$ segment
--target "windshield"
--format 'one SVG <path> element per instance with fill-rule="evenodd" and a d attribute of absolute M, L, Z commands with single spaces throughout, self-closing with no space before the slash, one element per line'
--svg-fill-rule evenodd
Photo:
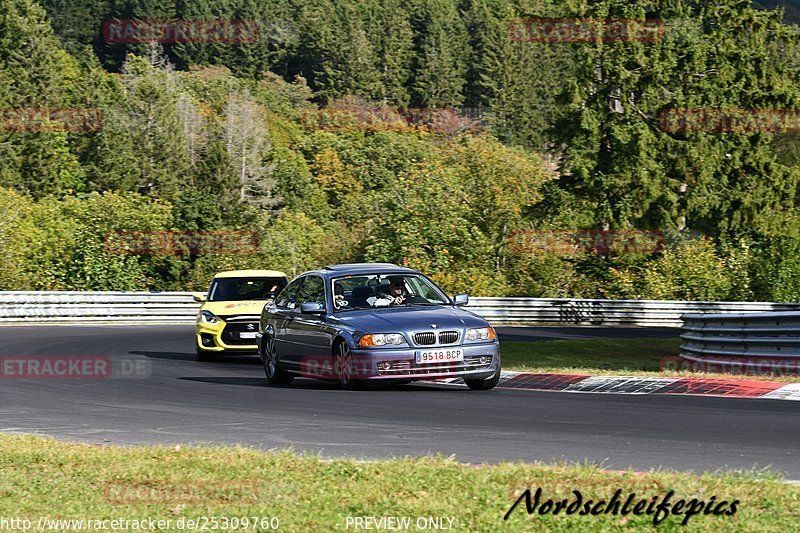
<path fill-rule="evenodd" d="M 254 300 L 265 300 L 273 298 L 287 284 L 285 278 L 277 277 L 272 277 L 268 278 L 217 278 L 213 280 L 209 292 L 209 301 L 231 301 Z"/>
<path fill-rule="evenodd" d="M 361 274 L 354 276 L 348 276 L 333 279 L 334 309 L 341 311 L 359 309 L 421 305 L 444 305 L 450 303 L 448 298 L 439 288 L 426 278 L 420 275 L 408 274 Z"/>

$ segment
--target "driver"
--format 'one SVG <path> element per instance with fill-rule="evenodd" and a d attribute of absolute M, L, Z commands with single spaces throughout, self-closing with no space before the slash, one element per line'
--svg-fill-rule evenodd
<path fill-rule="evenodd" d="M 405 278 L 402 276 L 389 276 L 389 294 L 380 294 L 379 299 L 387 300 L 389 301 L 388 305 L 400 305 L 418 303 L 427 303 L 426 300 L 415 295 L 406 290 Z"/>
<path fill-rule="evenodd" d="M 409 295 L 405 288 L 405 282 L 403 276 L 393 276 L 389 278 L 390 285 L 388 298 L 391 300 L 390 305 L 402 305 Z"/>

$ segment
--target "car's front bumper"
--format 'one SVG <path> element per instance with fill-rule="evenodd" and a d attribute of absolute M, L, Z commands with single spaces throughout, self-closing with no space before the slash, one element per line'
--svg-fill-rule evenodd
<path fill-rule="evenodd" d="M 484 343 L 467 344 L 455 346 L 408 347 L 399 349 L 358 349 L 352 351 L 355 378 L 362 380 L 379 381 L 437 379 L 449 378 L 486 379 L 493 377 L 501 368 L 499 342 Z M 464 361 L 456 363 L 416 363 L 416 352 L 422 350 L 451 350 L 461 348 L 464 352 Z M 386 362 L 390 363 L 390 368 L 385 368 Z"/>
<path fill-rule="evenodd" d="M 233 334 L 232 330 L 232 326 L 238 329 L 241 325 L 253 324 L 256 333 L 258 329 L 258 322 L 254 320 L 252 321 L 229 321 L 221 320 L 216 324 L 196 323 L 196 349 L 211 353 L 230 352 L 253 353 L 258 351 L 257 341 L 256 338 L 250 339 L 236 339 Z"/>

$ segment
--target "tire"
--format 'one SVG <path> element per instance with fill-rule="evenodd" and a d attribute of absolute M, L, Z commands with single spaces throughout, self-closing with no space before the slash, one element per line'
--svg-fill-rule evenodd
<path fill-rule="evenodd" d="M 499 382 L 500 377 L 501 373 L 499 368 L 494 375 L 490 378 L 485 380 L 483 379 L 465 379 L 465 384 L 472 390 L 490 390 L 496 387 Z"/>
<path fill-rule="evenodd" d="M 203 350 L 196 346 L 196 352 L 197 360 L 201 362 L 213 362 L 219 360 L 219 356 L 217 352 L 211 352 Z"/>
<path fill-rule="evenodd" d="M 349 345 L 344 341 L 340 341 L 334 346 L 333 363 L 333 372 L 339 385 L 346 390 L 360 390 L 364 388 L 364 384 L 359 380 L 354 378 L 355 371 L 355 367 Z"/>
<path fill-rule="evenodd" d="M 280 363 L 277 354 L 273 337 L 266 336 L 262 342 L 263 349 L 261 353 L 266 377 L 268 383 L 274 385 L 288 385 L 293 381 L 294 376 L 283 371 L 280 367 Z"/>

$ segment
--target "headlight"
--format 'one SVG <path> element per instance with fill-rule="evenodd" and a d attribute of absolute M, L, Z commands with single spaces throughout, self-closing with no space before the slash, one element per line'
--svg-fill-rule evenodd
<path fill-rule="evenodd" d="M 469 341 L 478 340 L 491 340 L 496 339 L 496 333 L 492 327 L 487 327 L 485 328 L 476 328 L 468 329 L 465 336 L 465 340 Z"/>
<path fill-rule="evenodd" d="M 370 334 L 362 336 L 359 342 L 359 346 L 365 347 L 391 345 L 399 345 L 404 343 L 405 341 L 404 337 L 398 333 L 392 333 L 388 334 Z"/>
<path fill-rule="evenodd" d="M 199 322 L 212 325 L 220 322 L 220 319 L 213 314 L 209 311 L 205 310 L 200 312 L 198 316 Z"/>

